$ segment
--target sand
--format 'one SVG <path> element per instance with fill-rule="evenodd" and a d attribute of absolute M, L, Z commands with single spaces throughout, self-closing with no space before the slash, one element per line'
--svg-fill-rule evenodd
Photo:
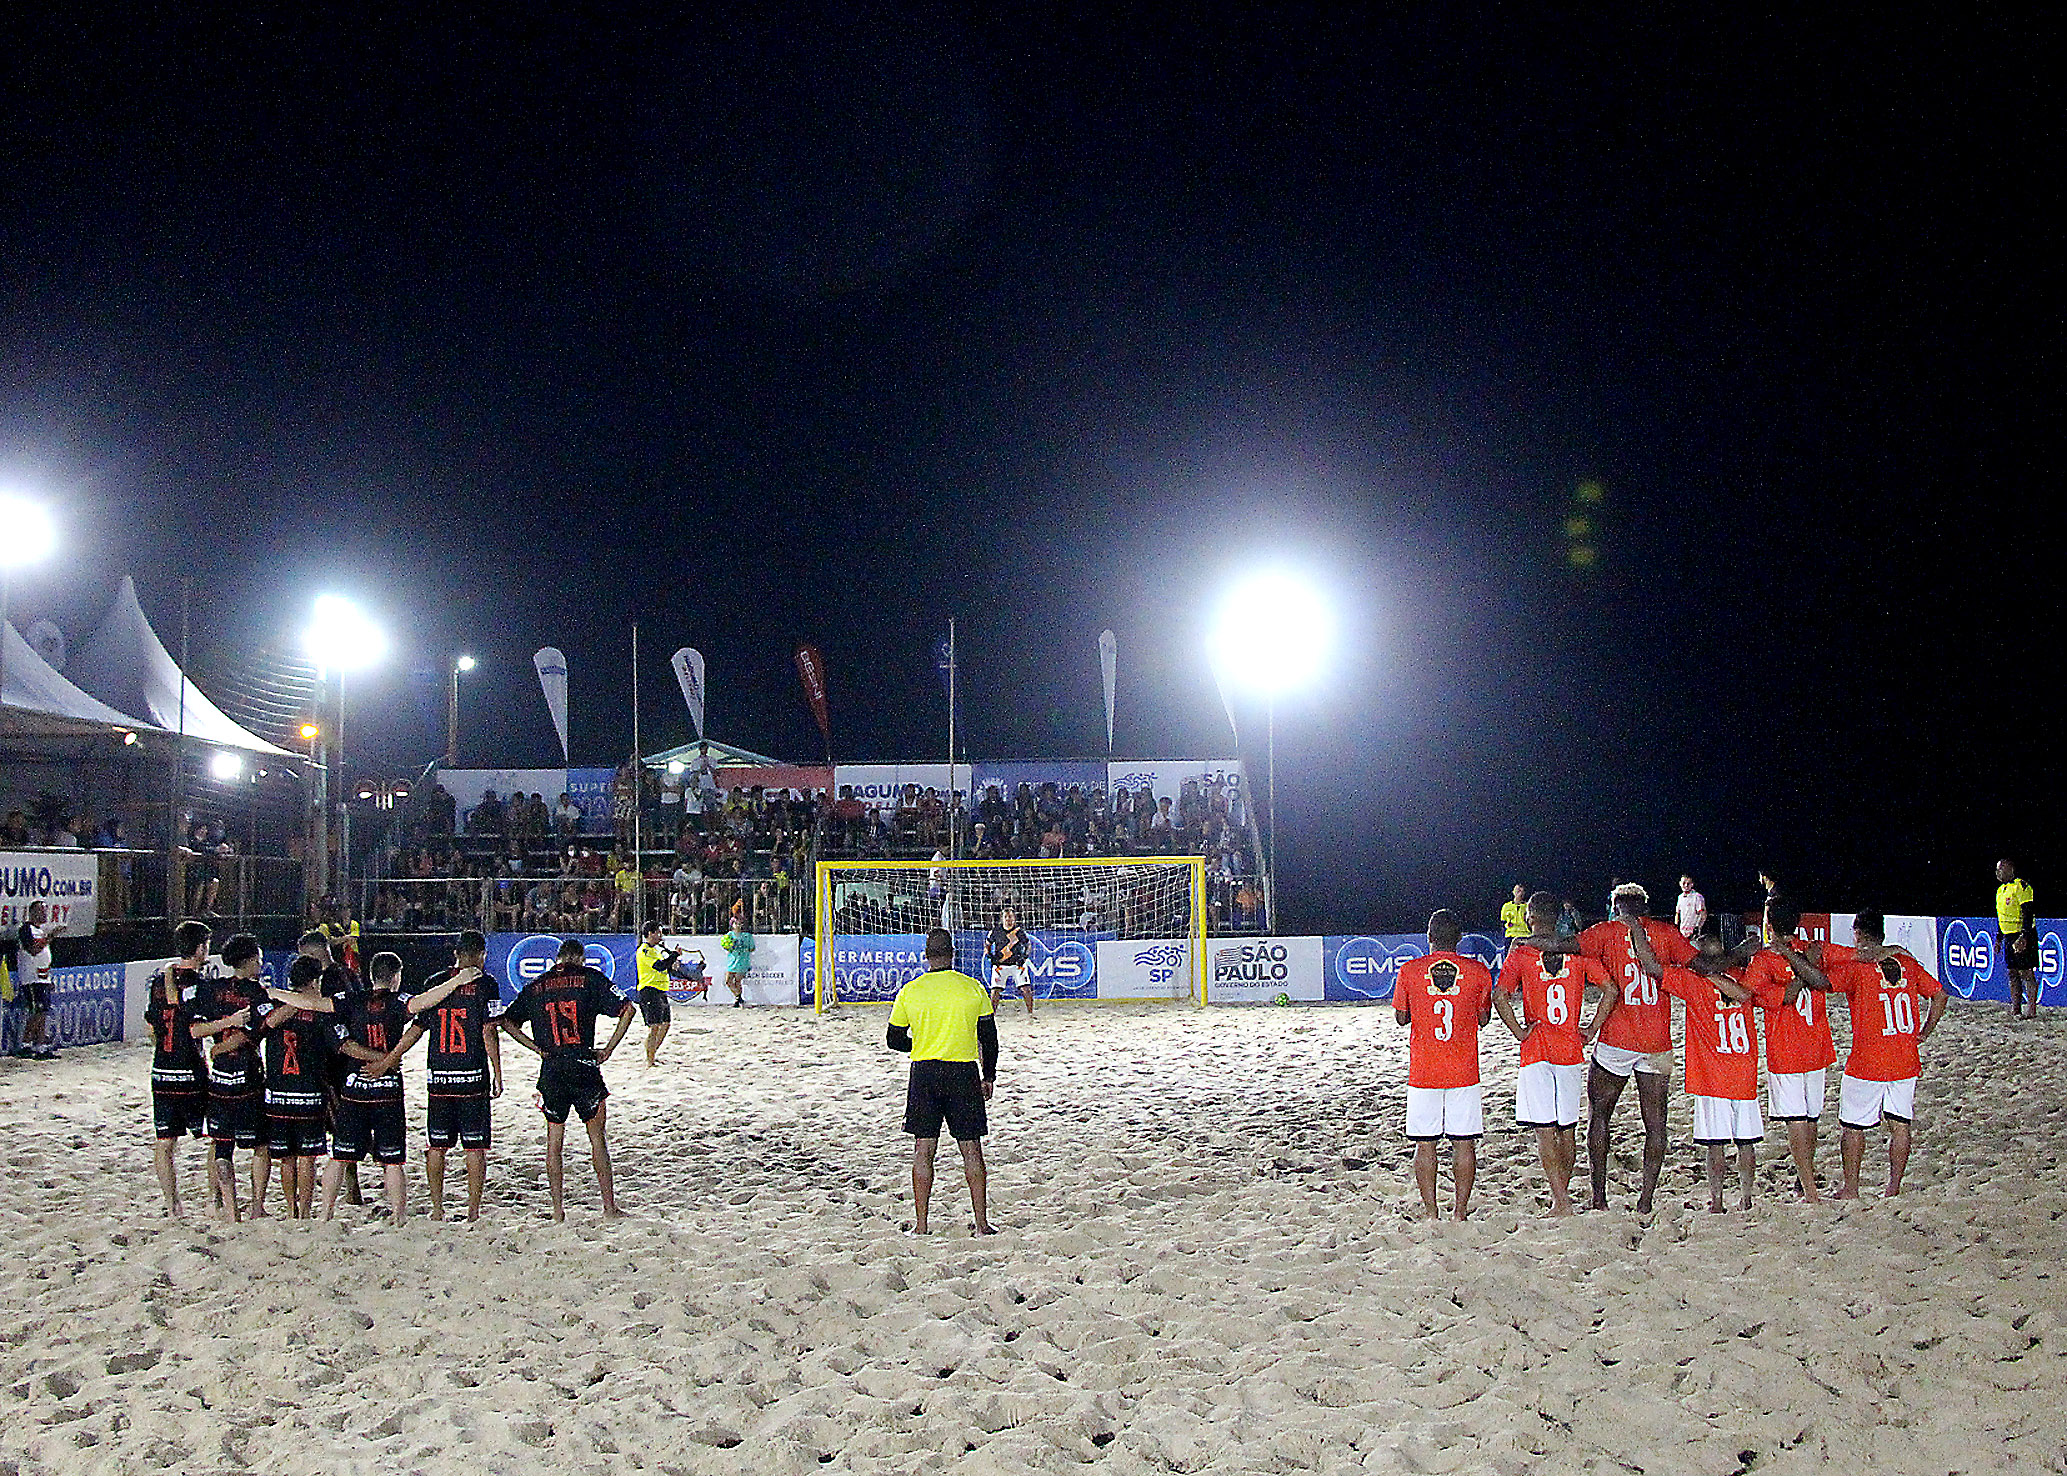
<path fill-rule="evenodd" d="M 2066 1190 L 2067 1018 L 2011 1027 L 1998 1010 L 1957 1009 L 1928 1049 L 1908 1195 L 1847 1206 L 1796 1206 L 1780 1134 L 1769 1130 L 1753 1212 L 1709 1217 L 1681 1096 L 1655 1218 L 1629 1212 L 1639 1133 L 1625 1102 L 1611 1212 L 1549 1223 L 1532 1138 L 1511 1129 L 1514 1049 L 1496 1023 L 1487 1036 L 1488 1123 L 1474 1224 L 1419 1224 L 1401 1123 L 1403 1040 L 1386 1010 L 1139 1007 L 1009 1014 L 991 1148 L 996 1239 L 971 1237 L 958 1163 L 944 1153 L 935 1237 L 910 1238 L 901 1062 L 881 1049 L 882 1012 L 727 1011 L 682 1022 L 650 1074 L 629 1042 L 609 1071 L 623 1222 L 602 1224 L 585 1158 L 569 1162 L 570 1222 L 550 1224 L 528 1088 L 503 1099 L 483 1223 L 265 1222 L 232 1230 L 161 1220 L 149 1165 L 146 1056 L 134 1047 L 73 1051 L 54 1067 L 1 1061 L 0 1473 L 521 1471 L 1714 1472 L 2067 1470 Z"/>

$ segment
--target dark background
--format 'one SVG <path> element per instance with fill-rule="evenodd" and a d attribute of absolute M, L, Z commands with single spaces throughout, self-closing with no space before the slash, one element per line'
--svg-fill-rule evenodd
<path fill-rule="evenodd" d="M 2051 670 L 2060 610 L 2045 512 L 2058 488 L 2057 92 L 2040 67 L 2056 36 L 2001 18 L 1531 18 L 1518 8 L 1433 7 L 1386 21 L 1299 10 L 989 8 L 973 21 L 922 8 L 796 6 L 720 23 L 321 20 L 280 9 L 231 21 L 11 19 L 0 37 L 0 473 L 57 503 L 65 555 L 18 584 L 17 624 L 47 612 L 80 636 L 126 570 L 170 640 L 182 574 L 196 579 L 195 640 L 219 647 L 286 639 L 319 589 L 354 593 L 395 632 L 396 653 L 353 690 L 354 753 L 397 773 L 443 748 L 439 671 L 459 648 L 483 659 L 466 686 L 463 761 L 532 764 L 558 757 L 528 657 L 549 642 L 570 656 L 575 760 L 610 762 L 630 748 L 629 624 L 641 621 L 646 747 L 688 736 L 666 653 L 692 643 L 708 655 L 712 735 L 791 759 L 821 752 L 790 658 L 799 640 L 825 649 L 839 757 L 923 759 L 945 748 L 931 641 L 960 618 L 969 752 L 986 757 L 1099 753 L 1098 630 L 1119 633 L 1122 754 L 1225 753 L 1229 739 L 1201 646 L 1216 594 L 1238 569 L 1274 556 L 1310 567 L 1340 611 L 1341 643 L 1324 684 L 1279 711 L 1285 921 L 1295 929 L 1409 926 L 1440 902 L 1486 921 L 1515 877 L 1599 904 L 1610 872 L 1666 888 L 1687 867 L 1718 905 L 1749 902 L 1760 865 L 1810 905 L 1986 911 L 1997 854 L 2014 854 L 2048 898 L 2060 811 Z"/>

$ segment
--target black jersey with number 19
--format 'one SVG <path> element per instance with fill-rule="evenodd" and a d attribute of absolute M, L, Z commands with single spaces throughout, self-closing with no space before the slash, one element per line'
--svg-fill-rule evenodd
<path fill-rule="evenodd" d="M 547 1057 L 592 1058 L 595 1024 L 599 1015 L 618 1016 L 629 1004 L 616 993 L 607 977 L 591 967 L 553 970 L 526 985 L 509 1007 L 505 1018 L 530 1027 L 536 1044 Z"/>

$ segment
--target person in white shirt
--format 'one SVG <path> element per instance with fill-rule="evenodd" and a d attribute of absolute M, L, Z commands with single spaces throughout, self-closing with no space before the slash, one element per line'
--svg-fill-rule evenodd
<path fill-rule="evenodd" d="M 1709 916 L 1704 896 L 1696 890 L 1692 876 L 1682 875 L 1679 881 L 1680 893 L 1676 901 L 1676 921 L 1679 931 L 1691 942 Z"/>
<path fill-rule="evenodd" d="M 63 925 L 49 923 L 46 904 L 38 899 L 30 903 L 15 938 L 15 953 L 19 969 L 18 992 L 27 1012 L 20 1043 L 12 1054 L 19 1058 L 48 1060 L 55 1058 L 56 1051 L 48 1042 L 48 1021 L 53 957 L 51 939 L 65 930 Z"/>

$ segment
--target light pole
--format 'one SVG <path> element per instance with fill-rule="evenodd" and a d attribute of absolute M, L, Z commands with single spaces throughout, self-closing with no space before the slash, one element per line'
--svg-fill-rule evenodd
<path fill-rule="evenodd" d="M 55 527 L 48 511 L 41 503 L 10 491 L 0 490 L 0 633 L 11 618 L 11 588 L 14 568 L 42 561 L 54 550 L 56 539 Z M 0 634 L 0 732 L 4 732 L 6 724 L 5 681 L 5 634 Z"/>
<path fill-rule="evenodd" d="M 473 670 L 477 663 L 471 655 L 461 653 L 451 664 L 448 696 L 447 729 L 447 741 L 444 766 L 449 769 L 457 767 L 459 713 L 459 697 L 460 675 Z"/>
<path fill-rule="evenodd" d="M 339 829 L 339 883 L 349 881 L 349 813 L 344 804 L 345 763 L 343 674 L 375 663 L 385 655 L 388 643 L 385 634 L 351 601 L 335 594 L 322 594 L 314 601 L 311 624 L 305 636 L 306 647 L 318 664 L 320 678 L 330 685 L 335 699 L 335 712 L 325 749 L 332 758 L 322 776 L 326 817 L 331 800 L 331 774 L 336 774 Z M 329 891 L 327 836 L 316 861 L 315 889 L 319 897 Z"/>
<path fill-rule="evenodd" d="M 1307 686 L 1318 676 L 1330 641 L 1332 622 L 1322 596 L 1309 580 L 1280 566 L 1257 571 L 1235 583 L 1222 603 L 1208 643 L 1215 671 L 1232 684 L 1263 697 L 1266 704 L 1267 795 L 1264 871 L 1264 895 L 1267 923 L 1274 933 L 1282 926 L 1276 906 L 1275 709 L 1279 697 Z"/>

